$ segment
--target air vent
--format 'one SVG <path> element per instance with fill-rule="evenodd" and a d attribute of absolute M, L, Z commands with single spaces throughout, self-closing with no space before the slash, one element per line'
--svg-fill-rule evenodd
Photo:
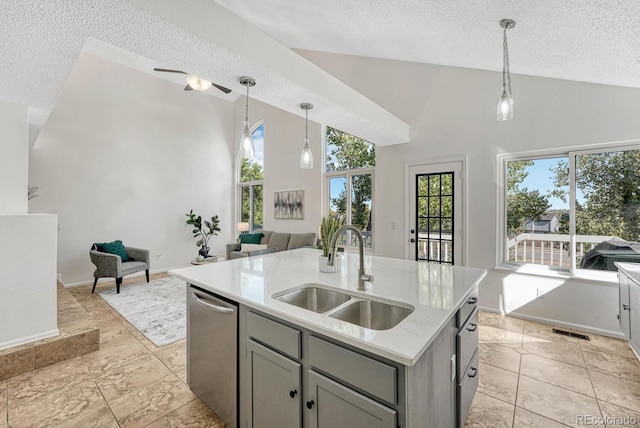
<path fill-rule="evenodd" d="M 588 336 L 583 334 L 566 331 L 553 328 L 553 333 L 559 334 L 561 335 L 568 336 L 585 340 L 590 341 L 590 339 Z"/>

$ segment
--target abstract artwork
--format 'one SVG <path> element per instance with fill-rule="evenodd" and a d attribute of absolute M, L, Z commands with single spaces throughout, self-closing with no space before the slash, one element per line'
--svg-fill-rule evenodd
<path fill-rule="evenodd" d="M 277 219 L 304 219 L 304 190 L 298 190 L 294 191 L 274 192 L 274 217 Z"/>

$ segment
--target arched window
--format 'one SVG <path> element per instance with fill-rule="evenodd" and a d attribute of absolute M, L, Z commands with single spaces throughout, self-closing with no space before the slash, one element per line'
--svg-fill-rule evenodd
<path fill-rule="evenodd" d="M 261 229 L 263 224 L 263 191 L 264 169 L 264 123 L 260 122 L 253 127 L 252 134 L 255 150 L 253 158 L 239 158 L 238 191 L 239 211 L 239 222 L 244 223 L 245 229 L 252 230 Z"/>

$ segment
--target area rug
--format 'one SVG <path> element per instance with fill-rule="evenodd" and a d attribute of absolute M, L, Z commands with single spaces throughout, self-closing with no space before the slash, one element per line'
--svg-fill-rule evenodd
<path fill-rule="evenodd" d="M 151 341 L 157 346 L 163 346 L 179 340 L 186 336 L 186 281 L 177 278 L 169 277 L 151 281 L 150 283 L 141 283 L 121 286 L 121 293 L 117 295 L 115 287 L 104 290 L 98 293 L 104 300 Z"/>

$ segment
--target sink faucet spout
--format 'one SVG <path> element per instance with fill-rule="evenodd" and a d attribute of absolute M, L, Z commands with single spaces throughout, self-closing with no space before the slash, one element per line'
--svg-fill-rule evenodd
<path fill-rule="evenodd" d="M 327 263 L 329 266 L 333 266 L 335 260 L 337 249 L 337 244 L 339 236 L 347 230 L 353 230 L 358 240 L 359 250 L 359 263 L 358 286 L 359 291 L 366 291 L 365 282 L 374 282 L 374 277 L 365 273 L 364 268 L 364 240 L 362 234 L 358 228 L 350 224 L 346 224 L 339 228 L 332 237 L 329 248 L 329 254 Z"/>

